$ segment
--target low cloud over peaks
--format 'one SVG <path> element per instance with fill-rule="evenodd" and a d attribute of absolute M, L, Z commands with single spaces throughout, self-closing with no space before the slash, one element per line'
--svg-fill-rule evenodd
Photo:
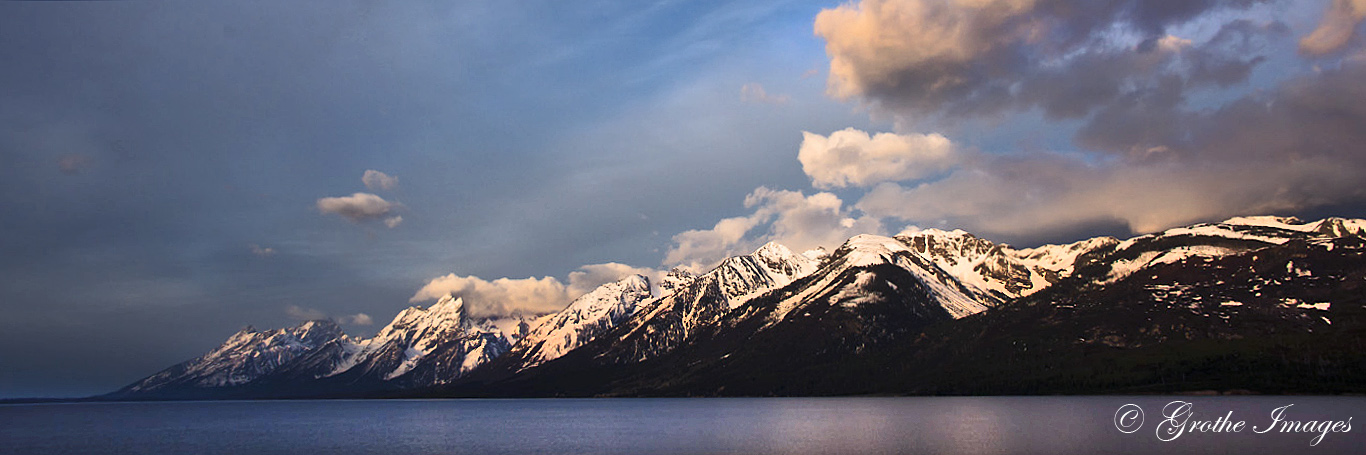
<path fill-rule="evenodd" d="M 745 206 L 754 210 L 750 215 L 723 219 L 710 229 L 689 230 L 673 236 L 674 246 L 667 252 L 664 261 L 665 266 L 681 265 L 696 271 L 705 271 L 727 257 L 751 252 L 769 241 L 781 243 L 794 251 L 803 251 L 820 247 L 833 248 L 854 235 L 867 233 L 882 234 L 885 230 L 879 219 L 860 215 L 844 205 L 843 201 L 833 193 L 821 192 L 807 196 L 798 191 L 774 190 L 760 186 L 745 198 Z"/>
<path fill-rule="evenodd" d="M 554 277 L 512 279 L 506 278 L 487 280 L 474 276 L 461 276 L 454 273 L 432 279 L 409 299 L 413 303 L 438 299 L 448 294 L 464 299 L 465 307 L 474 317 L 503 316 L 519 313 L 536 314 L 560 310 L 574 299 L 604 284 L 617 281 L 632 274 L 647 275 L 655 284 L 663 276 L 663 272 L 651 269 L 639 268 L 617 263 L 585 265 L 568 275 L 568 285 Z"/>
<path fill-rule="evenodd" d="M 359 313 L 352 315 L 346 315 L 335 317 L 331 317 L 325 312 L 319 309 L 302 307 L 298 305 L 287 305 L 284 310 L 290 318 L 301 321 L 331 319 L 341 324 L 364 326 L 372 325 L 374 322 L 371 316 L 364 313 Z"/>

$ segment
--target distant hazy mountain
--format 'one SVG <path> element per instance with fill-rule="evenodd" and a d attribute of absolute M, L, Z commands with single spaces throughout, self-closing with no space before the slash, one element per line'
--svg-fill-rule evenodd
<path fill-rule="evenodd" d="M 1308 224 L 1292 218 L 1243 217 L 1121 240 L 1106 237 L 1021 250 L 960 231 L 924 230 L 891 237 L 856 235 L 830 253 L 797 254 L 772 242 L 749 255 L 730 258 L 697 277 L 675 269 L 654 291 L 645 276 L 630 276 L 584 295 L 557 313 L 499 320 L 466 319 L 460 300 L 448 296 L 429 309 L 409 308 L 371 339 L 353 339 L 325 320 L 267 332 L 245 329 L 208 354 L 156 374 L 110 395 L 117 398 L 397 395 L 432 396 L 765 395 L 1000 393 L 1084 393 L 1244 389 L 1263 392 L 1361 392 L 1366 384 L 1366 221 L 1331 218 Z"/>

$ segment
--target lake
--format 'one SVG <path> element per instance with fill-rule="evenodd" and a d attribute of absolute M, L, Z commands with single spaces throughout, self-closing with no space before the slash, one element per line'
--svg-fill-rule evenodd
<path fill-rule="evenodd" d="M 1366 416 L 1366 397 L 1138 397 L 1106 396 L 1102 397 L 942 397 L 864 398 L 398 400 L 260 401 L 36 404 L 0 405 L 0 453 L 33 454 L 273 454 L 294 453 L 375 454 L 601 453 L 610 454 L 665 453 L 835 453 L 1055 454 L 1068 453 L 1286 453 L 1317 454 L 1360 453 L 1366 446 L 1366 421 L 1347 420 Z M 1176 421 L 1210 421 L 1229 416 L 1228 422 L 1244 421 L 1241 431 L 1161 433 Z M 1278 408 L 1282 420 L 1329 422 L 1307 432 L 1254 432 L 1270 425 Z M 1357 425 L 1344 432 L 1330 424 L 1337 421 Z M 1316 428 L 1328 429 L 1315 446 Z"/>

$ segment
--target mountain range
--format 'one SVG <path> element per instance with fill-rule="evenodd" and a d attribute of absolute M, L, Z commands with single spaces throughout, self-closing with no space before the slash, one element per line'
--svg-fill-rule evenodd
<path fill-rule="evenodd" d="M 310 321 L 291 328 L 260 331 L 247 327 L 202 356 L 164 370 L 101 398 L 153 399 L 325 397 L 546 396 L 722 396 L 896 394 L 1166 393 L 1173 392 L 1341 393 L 1366 390 L 1366 220 L 1330 218 L 1310 223 L 1287 217 L 1258 216 L 1182 227 L 1123 240 L 1103 236 L 1070 244 L 1018 249 L 957 230 L 919 229 L 894 236 L 858 235 L 831 251 L 794 252 L 773 242 L 749 254 L 731 257 L 699 276 L 675 268 L 659 284 L 635 274 L 588 292 L 557 313 L 471 318 L 459 296 L 446 296 L 429 307 L 408 307 L 370 339 L 348 336 L 332 321 Z"/>

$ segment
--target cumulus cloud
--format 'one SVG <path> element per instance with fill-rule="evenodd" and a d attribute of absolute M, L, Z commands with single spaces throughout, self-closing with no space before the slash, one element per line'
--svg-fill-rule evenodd
<path fill-rule="evenodd" d="M 1366 18 L 1366 0 L 1333 0 L 1316 29 L 1300 40 L 1299 45 L 1301 52 L 1312 55 L 1322 55 L 1335 52 L 1345 47 L 1355 34 L 1357 26 Z"/>
<path fill-rule="evenodd" d="M 882 182 L 920 179 L 946 170 L 959 162 L 959 156 L 950 140 L 939 134 L 904 134 L 880 133 L 871 136 L 867 133 L 853 128 L 848 128 L 825 136 L 805 131 L 798 155 L 803 169 L 817 188 L 832 188 L 852 186 L 869 186 Z"/>
<path fill-rule="evenodd" d="M 394 228 L 400 225 L 403 221 L 402 216 L 396 216 L 398 215 L 384 219 L 384 224 L 389 228 Z"/>
<path fill-rule="evenodd" d="M 366 170 L 362 177 L 362 182 L 368 189 L 375 190 L 392 190 L 398 186 L 398 178 L 376 170 Z"/>
<path fill-rule="evenodd" d="M 364 313 L 358 313 L 354 315 L 338 317 L 338 322 L 344 324 L 362 326 L 367 326 L 375 324 L 372 317 Z"/>
<path fill-rule="evenodd" d="M 1195 63 L 1212 55 L 1189 52 L 1190 41 L 1168 35 L 1166 30 L 1214 12 L 1248 7 L 1258 0 L 1215 0 L 1184 2 L 1158 2 L 1127 0 L 864 0 L 820 12 L 815 21 L 815 33 L 826 40 L 826 51 L 830 59 L 827 93 L 843 100 L 858 98 L 897 114 L 913 117 L 995 114 L 1007 109 L 1040 108 L 1053 118 L 1085 117 L 1093 108 L 1111 103 L 1132 87 L 1140 87 L 1173 75 L 1187 79 L 1192 85 L 1233 83 L 1242 80 L 1206 79 L 1190 71 Z M 1255 65 L 1260 59 L 1220 53 L 1226 64 L 1238 67 Z"/>
<path fill-rule="evenodd" d="M 330 213 L 339 215 L 353 222 L 360 222 L 384 218 L 397 208 L 397 204 L 385 200 L 377 195 L 368 193 L 355 193 L 351 196 L 337 197 L 327 197 L 318 199 L 316 205 L 319 211 L 325 214 Z"/>
<path fill-rule="evenodd" d="M 742 86 L 740 92 L 740 98 L 742 102 L 780 105 L 785 104 L 789 101 L 790 97 L 784 94 L 769 94 L 761 84 L 757 83 L 747 83 Z"/>
<path fill-rule="evenodd" d="M 669 249 L 664 260 L 665 266 L 680 265 L 695 269 L 703 269 L 708 268 L 725 257 L 736 254 L 741 250 L 748 249 L 754 244 L 753 239 L 746 238 L 750 231 L 761 222 L 763 218 L 758 214 L 748 216 L 728 218 L 720 220 L 710 229 L 689 230 L 672 236 L 674 246 Z"/>
<path fill-rule="evenodd" d="M 655 284 L 663 276 L 663 272 L 652 269 L 639 268 L 617 263 L 585 265 L 568 275 L 568 285 L 556 278 L 552 277 L 514 279 L 502 278 L 487 280 L 474 276 L 464 276 L 450 274 L 432 279 L 410 298 L 411 303 L 437 299 L 449 294 L 464 299 L 465 306 L 472 316 L 478 317 L 507 315 L 517 313 L 537 314 L 560 310 L 574 299 L 606 283 L 614 282 L 632 274 L 647 275 Z"/>
<path fill-rule="evenodd" d="M 652 285 L 657 285 L 664 278 L 665 272 L 657 269 L 635 267 L 624 264 L 611 262 L 600 264 L 592 264 L 583 266 L 568 275 L 568 284 L 567 289 L 570 295 L 578 296 L 591 291 L 604 284 L 614 282 L 631 275 L 642 275 L 648 278 Z"/>
<path fill-rule="evenodd" d="M 759 187 L 747 196 L 744 203 L 746 208 L 755 210 L 750 215 L 724 219 L 710 229 L 685 231 L 673 237 L 674 246 L 666 253 L 665 265 L 680 265 L 698 271 L 709 269 L 727 257 L 751 252 L 763 244 L 772 241 L 780 243 L 795 251 L 802 251 L 819 247 L 835 247 L 853 235 L 864 233 L 885 233 L 881 221 L 872 217 L 858 215 L 844 205 L 842 200 L 832 193 L 821 192 L 807 196 L 798 191 L 773 190 L 765 187 Z"/>

